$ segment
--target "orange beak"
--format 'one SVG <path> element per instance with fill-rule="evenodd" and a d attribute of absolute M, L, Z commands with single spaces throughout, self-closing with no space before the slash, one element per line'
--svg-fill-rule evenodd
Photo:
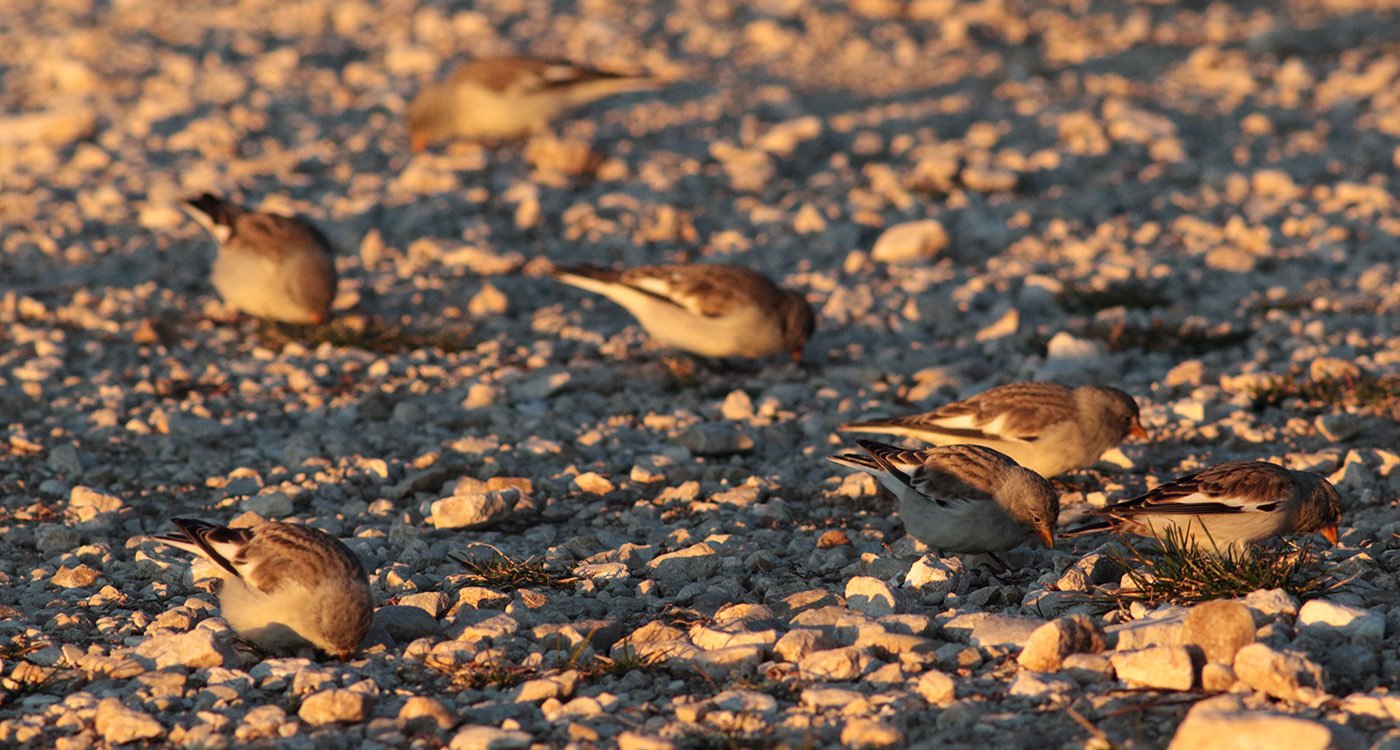
<path fill-rule="evenodd" d="M 792 358 L 794 362 L 800 362 L 804 351 L 800 348 L 792 350 Z"/>
<path fill-rule="evenodd" d="M 1325 527 L 1319 531 L 1332 545 L 1336 545 L 1338 541 L 1338 527 L 1334 525 L 1332 526 Z"/>
<path fill-rule="evenodd" d="M 1135 421 L 1131 427 L 1128 434 L 1134 438 L 1143 439 L 1148 437 L 1148 433 L 1142 426 L 1140 423 Z"/>
<path fill-rule="evenodd" d="M 1040 527 L 1035 530 L 1037 535 L 1045 544 L 1047 548 L 1052 549 L 1054 548 L 1054 540 L 1053 533 L 1048 527 Z"/>
<path fill-rule="evenodd" d="M 428 138 L 422 133 L 416 132 L 411 135 L 410 144 L 412 153 L 416 154 L 421 152 L 428 146 Z"/>

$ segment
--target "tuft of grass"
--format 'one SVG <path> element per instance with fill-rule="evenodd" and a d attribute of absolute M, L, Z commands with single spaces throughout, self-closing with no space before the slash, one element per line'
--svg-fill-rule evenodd
<path fill-rule="evenodd" d="M 1299 599 L 1315 598 L 1331 592 L 1347 581 L 1333 579 L 1323 568 L 1319 554 L 1307 543 L 1277 547 L 1249 547 L 1242 550 L 1202 548 L 1193 542 L 1185 529 L 1170 528 L 1156 540 L 1158 549 L 1138 548 L 1124 537 L 1127 553 L 1109 552 L 1109 560 L 1121 569 L 1133 585 L 1111 590 L 1102 589 L 1090 598 L 1101 603 L 1123 609 L 1135 601 L 1150 607 L 1165 603 L 1185 605 L 1211 600 L 1237 598 L 1259 589 L 1281 589 Z"/>
<path fill-rule="evenodd" d="M 1107 350 L 1115 353 L 1129 351 L 1168 352 L 1185 356 L 1199 356 L 1213 351 L 1235 347 L 1245 344 L 1252 334 L 1249 330 L 1235 328 L 1228 324 L 1222 324 L 1206 329 L 1187 326 L 1174 326 L 1154 319 L 1148 327 L 1127 324 L 1107 325 L 1096 322 L 1088 327 L 1084 334 L 1088 338 L 1101 341 Z"/>
<path fill-rule="evenodd" d="M 468 327 L 449 327 L 435 330 L 414 328 L 366 316 L 350 315 L 335 319 L 323 325 L 295 324 L 272 321 L 259 321 L 258 333 L 264 344 L 271 348 L 279 348 L 296 340 L 312 349 L 326 342 L 338 347 L 352 347 L 372 352 L 388 354 L 421 349 L 436 349 L 446 353 L 460 352 L 475 348 L 470 337 L 472 330 Z"/>
<path fill-rule="evenodd" d="M 45 692 L 56 683 L 59 673 L 59 669 L 45 668 L 24 660 L 25 656 L 44 648 L 44 644 L 18 638 L 0 646 L 0 669 L 8 669 L 8 673 L 0 677 L 0 707 L 8 706 L 28 695 Z"/>
<path fill-rule="evenodd" d="M 465 566 L 470 579 L 488 588 L 504 592 L 533 587 L 547 587 L 559 589 L 569 589 L 578 579 L 547 568 L 543 559 L 537 556 L 522 558 L 504 553 L 494 546 L 484 545 L 492 549 L 492 555 L 484 560 L 476 560 L 464 552 L 451 552 L 448 556 Z"/>
<path fill-rule="evenodd" d="M 497 658 L 488 658 L 470 662 L 441 671 L 449 677 L 455 686 L 466 689 L 483 689 L 488 687 L 503 688 L 513 687 L 538 675 L 538 671 L 522 664 L 513 664 Z"/>
<path fill-rule="evenodd" d="M 1057 303 L 1070 313 L 1091 315 L 1103 310 L 1119 307 L 1130 309 L 1147 309 L 1170 306 L 1172 301 L 1159 285 L 1153 285 L 1141 280 L 1134 279 L 1098 288 L 1087 286 L 1065 287 L 1057 296 Z"/>
<path fill-rule="evenodd" d="M 1400 375 L 1377 376 L 1362 370 L 1356 376 L 1315 379 L 1297 372 L 1265 381 L 1252 389 L 1253 408 L 1258 412 L 1269 406 L 1280 406 L 1295 398 L 1312 407 L 1354 407 L 1400 420 Z"/>
<path fill-rule="evenodd" d="M 586 661 L 576 661 L 570 664 L 569 668 L 577 669 L 586 680 L 601 676 L 619 677 L 633 671 L 654 671 L 664 666 L 664 656 L 658 653 L 642 654 L 632 649 L 623 649 L 615 658 L 598 654 Z"/>

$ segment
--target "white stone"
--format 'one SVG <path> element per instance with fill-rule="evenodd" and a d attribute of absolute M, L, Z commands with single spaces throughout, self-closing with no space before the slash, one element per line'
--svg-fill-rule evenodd
<path fill-rule="evenodd" d="M 1289 621 L 1294 620 L 1299 612 L 1299 605 L 1298 600 L 1280 589 L 1255 590 L 1245 597 L 1244 604 L 1250 609 L 1257 625 L 1273 621 L 1281 617 Z"/>
<path fill-rule="evenodd" d="M 953 590 L 966 571 L 959 558 L 940 558 L 934 555 L 925 555 L 913 563 L 905 577 L 904 585 L 924 592 L 943 593 Z M 855 475 L 869 480 L 869 475 L 863 474 Z"/>
<path fill-rule="evenodd" d="M 803 679 L 842 681 L 858 679 L 870 662 L 870 655 L 866 649 L 852 646 L 811 652 L 801 658 L 798 662 L 798 668 Z"/>
<path fill-rule="evenodd" d="M 443 498 L 431 504 L 431 515 L 434 526 L 439 529 L 472 528 L 488 525 L 506 516 L 515 506 L 519 498 L 519 491 L 513 488 L 496 491 L 461 494 Z"/>
<path fill-rule="evenodd" d="M 935 670 L 930 670 L 923 673 L 915 684 L 914 688 L 929 704 L 943 706 L 951 702 L 955 696 L 955 684 L 953 679 L 945 673 Z"/>
<path fill-rule="evenodd" d="M 1194 705 L 1178 727 L 1167 750 L 1277 750 L 1282 747 L 1291 750 L 1329 750 L 1338 746 L 1333 732 L 1327 725 L 1309 719 L 1266 711 L 1246 710 L 1237 696 L 1224 695 L 1201 701 Z"/>
<path fill-rule="evenodd" d="M 165 728 L 150 714 L 126 707 L 118 697 L 106 697 L 98 703 L 94 720 L 97 733 L 113 746 L 141 740 L 152 740 L 165 734 Z"/>
<path fill-rule="evenodd" d="M 964 635 L 969 643 L 974 646 L 1015 646 L 1021 649 L 1027 644 L 1033 632 L 1046 623 L 1043 619 L 982 612 L 975 612 L 955 616 L 943 624 L 944 631 L 954 635 Z"/>
<path fill-rule="evenodd" d="M 449 745 L 450 750 L 522 750 L 530 746 L 531 738 L 526 732 L 518 730 L 506 730 L 489 726 L 472 725 L 461 728 L 453 737 Z"/>
<path fill-rule="evenodd" d="M 857 748 L 872 748 L 902 746 L 905 738 L 901 731 L 882 720 L 870 718 L 852 718 L 841 731 L 841 742 L 848 747 Z"/>
<path fill-rule="evenodd" d="M 1379 644 L 1384 638 L 1386 627 L 1386 617 L 1380 613 L 1349 606 L 1323 599 L 1312 599 L 1303 604 L 1298 613 L 1296 624 L 1300 631 L 1324 635 L 1334 634 L 1359 644 Z"/>
<path fill-rule="evenodd" d="M 252 495 L 243 499 L 240 504 L 243 510 L 255 513 L 262 517 L 272 519 L 281 518 L 291 515 L 293 511 L 293 503 L 286 493 L 280 492 L 272 492 L 263 494 Z"/>
<path fill-rule="evenodd" d="M 366 717 L 368 699 L 364 693 L 355 690 L 339 689 L 329 689 L 315 692 L 304 699 L 298 711 L 298 717 L 314 726 L 338 722 L 360 722 Z"/>
<path fill-rule="evenodd" d="M 1245 646 L 1236 653 L 1233 667 L 1238 678 L 1252 688 L 1279 699 L 1308 702 L 1324 696 L 1326 692 L 1324 672 L 1320 666 L 1298 654 L 1276 651 L 1261 643 L 1254 643 Z"/>
<path fill-rule="evenodd" d="M 855 576 L 848 581 L 845 590 L 845 596 L 850 607 L 873 617 L 877 617 L 894 613 L 896 609 L 896 601 L 894 593 L 884 581 L 868 576 Z"/>
<path fill-rule="evenodd" d="M 1149 648 L 1110 654 L 1110 660 L 1119 679 L 1132 685 L 1181 691 L 1190 690 L 1198 683 L 1197 672 L 1198 665 L 1194 664 L 1192 655 L 1186 647 L 1176 646 L 1157 646 Z"/>
<path fill-rule="evenodd" d="M 1101 625 L 1085 615 L 1071 615 L 1041 625 L 1032 633 L 1018 658 L 1018 662 L 1028 669 L 1052 673 L 1060 668 L 1066 656 L 1076 653 L 1098 653 L 1106 647 L 1106 637 Z"/>
<path fill-rule="evenodd" d="M 949 245 L 949 236 L 941 223 L 936 220 L 929 219 L 897 224 L 884 231 L 876 241 L 871 250 L 871 258 L 877 261 L 887 263 L 908 263 L 935 256 Z"/>
<path fill-rule="evenodd" d="M 232 645 L 229 630 L 214 631 L 206 627 L 200 627 L 186 633 L 153 635 L 139 645 L 134 652 L 136 657 L 153 660 L 158 670 L 177 665 L 192 668 L 220 666 L 237 662 L 236 655 Z"/>
<path fill-rule="evenodd" d="M 70 495 L 69 504 L 73 507 L 87 507 L 92 508 L 99 512 L 111 512 L 119 510 L 123 505 L 123 501 L 119 498 L 101 493 L 80 485 L 73 488 Z"/>
<path fill-rule="evenodd" d="M 646 564 L 646 568 L 652 577 L 662 581 L 679 582 L 703 581 L 718 570 L 721 560 L 714 547 L 706 543 L 698 543 L 681 550 L 657 556 Z"/>
<path fill-rule="evenodd" d="M 1054 674 L 1030 670 L 1022 670 L 1016 674 L 1007 692 L 1008 696 L 1028 698 L 1037 703 L 1049 700 L 1056 696 L 1069 694 L 1078 688 L 1077 683 L 1072 679 Z"/>

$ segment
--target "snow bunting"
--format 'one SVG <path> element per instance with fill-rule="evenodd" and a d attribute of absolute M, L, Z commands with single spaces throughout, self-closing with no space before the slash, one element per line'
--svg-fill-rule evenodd
<path fill-rule="evenodd" d="M 1139 420 L 1139 407 L 1131 396 L 1113 387 L 1083 386 L 1073 389 L 1053 383 L 1023 382 L 998 386 L 965 400 L 949 404 L 928 413 L 895 418 L 842 424 L 839 430 L 889 434 L 913 438 L 936 445 L 972 444 L 990 447 L 1007 455 L 1024 467 L 1047 477 L 1090 466 L 1106 451 L 1120 444 L 1126 436 L 1146 437 Z"/>
<path fill-rule="evenodd" d="M 1313 472 L 1289 470 L 1272 463 L 1241 461 L 1212 466 L 1176 479 L 1135 498 L 1092 511 L 1100 518 L 1087 525 L 1069 530 L 1064 536 L 1074 536 L 1113 529 L 1142 536 L 1161 536 L 1171 529 L 1184 533 L 1190 543 L 1208 549 L 1237 549 L 1276 536 L 1318 532 L 1335 544 L 1341 511 L 1339 494 L 1327 479 Z"/>
<path fill-rule="evenodd" d="M 847 454 L 831 457 L 831 461 L 869 473 L 896 496 L 899 502 L 899 512 L 909 534 L 938 552 L 969 554 L 992 553 L 1013 548 L 1035 536 L 1052 548 L 1059 505 L 1058 495 L 1044 477 L 1022 467 L 1000 452 L 976 445 L 956 445 L 913 451 L 869 440 L 859 440 L 858 444 L 870 455 Z"/>
<path fill-rule="evenodd" d="M 152 537 L 159 541 L 195 554 L 216 565 L 223 583 L 219 595 L 223 618 L 244 638 L 269 651 L 288 651 L 310 644 L 343 661 L 354 655 L 370 626 L 373 614 L 368 578 L 357 556 L 337 538 L 308 526 L 266 520 L 248 528 L 229 528 L 196 520 L 171 519 L 181 533 Z"/>
<path fill-rule="evenodd" d="M 210 233 L 220 246 L 209 279 L 226 303 L 252 316 L 293 323 L 324 323 L 329 317 L 329 309 L 336 293 L 337 279 L 331 243 L 320 231 L 300 219 L 273 214 L 246 210 L 207 192 L 186 202 L 194 216 Z"/>
<path fill-rule="evenodd" d="M 694 264 L 640 267 L 618 272 L 589 266 L 576 266 L 554 270 L 553 277 L 567 284 L 604 295 L 630 312 L 648 333 L 663 344 L 706 357 L 763 358 L 780 351 L 790 351 L 797 361 L 815 328 L 815 315 L 803 295 L 779 288 L 762 275 L 745 268 L 729 265 Z"/>
<path fill-rule="evenodd" d="M 478 139 L 511 139 L 542 130 L 554 119 L 570 109 L 616 94 L 655 87 L 658 81 L 650 77 L 608 72 L 563 61 L 517 56 L 476 58 L 464 63 L 445 82 L 428 84 L 408 106 L 407 114 L 412 150 L 417 153 L 433 142 L 455 138 Z"/>

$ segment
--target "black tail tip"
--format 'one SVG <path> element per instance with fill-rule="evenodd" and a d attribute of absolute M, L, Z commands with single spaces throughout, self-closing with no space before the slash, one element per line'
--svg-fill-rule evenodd
<path fill-rule="evenodd" d="M 196 533 L 201 529 L 208 528 L 214 525 L 207 522 L 195 519 L 183 518 L 171 518 L 170 521 L 179 531 L 191 539 L 195 538 Z"/>
<path fill-rule="evenodd" d="M 233 217 L 237 210 L 235 206 L 213 193 L 205 192 L 197 196 L 185 199 L 185 203 L 191 207 L 205 214 L 216 224 L 227 224 Z"/>
<path fill-rule="evenodd" d="M 211 207 L 220 205 L 225 201 L 217 195 L 207 192 L 200 193 L 202 194 L 185 199 L 185 203 L 189 205 L 202 210 L 206 210 Z"/>

